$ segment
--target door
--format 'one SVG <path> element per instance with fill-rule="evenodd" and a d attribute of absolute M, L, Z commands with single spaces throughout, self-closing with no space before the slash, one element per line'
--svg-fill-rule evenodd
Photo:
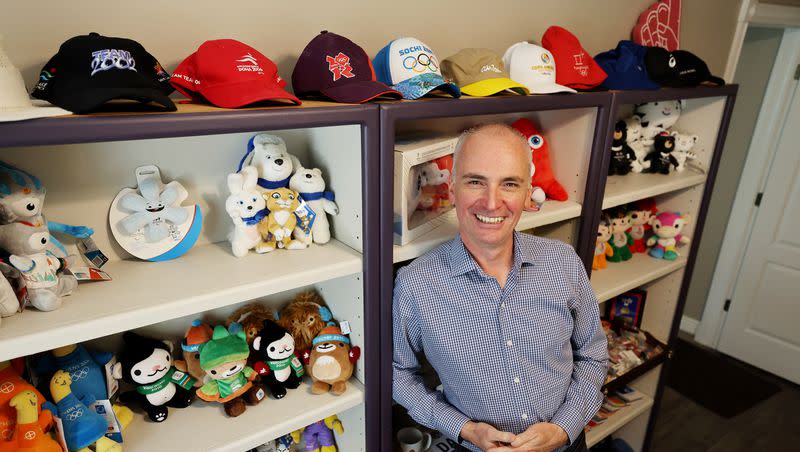
<path fill-rule="evenodd" d="M 800 383 L 800 149 L 800 93 L 796 83 L 790 105 L 777 147 L 751 234 L 745 250 L 743 261 L 719 343 L 720 351 L 796 383 Z M 724 246 L 740 246 L 733 243 L 725 243 Z"/>

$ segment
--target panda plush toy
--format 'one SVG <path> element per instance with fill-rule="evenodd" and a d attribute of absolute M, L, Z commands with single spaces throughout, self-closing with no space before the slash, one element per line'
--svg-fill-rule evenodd
<path fill-rule="evenodd" d="M 251 346 L 255 356 L 259 361 L 254 364 L 254 368 L 261 377 L 261 381 L 269 387 L 272 394 L 276 399 L 283 398 L 287 393 L 286 388 L 295 389 L 301 384 L 304 368 L 295 353 L 295 343 L 294 339 L 287 330 L 271 320 L 264 320 L 261 331 L 254 339 Z"/>
<path fill-rule="evenodd" d="M 654 137 L 654 150 L 645 157 L 645 161 L 650 161 L 650 167 L 644 172 L 665 174 L 666 175 L 670 173 L 670 166 L 678 168 L 678 161 L 672 153 L 675 148 L 675 137 L 665 132 Z"/>
<path fill-rule="evenodd" d="M 122 403 L 137 403 L 153 422 L 162 422 L 167 419 L 168 407 L 179 408 L 187 408 L 193 401 L 195 396 L 192 390 L 195 380 L 188 373 L 184 361 L 172 361 L 171 344 L 130 332 L 123 333 L 124 347 L 113 369 L 113 376 L 135 386 L 137 390 L 121 393 Z"/>

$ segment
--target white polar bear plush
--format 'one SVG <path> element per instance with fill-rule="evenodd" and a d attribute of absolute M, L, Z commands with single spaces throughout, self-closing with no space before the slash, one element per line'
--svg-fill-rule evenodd
<path fill-rule="evenodd" d="M 682 134 L 677 131 L 672 131 L 671 134 L 675 139 L 675 147 L 672 154 L 678 162 L 676 169 L 677 172 L 681 172 L 685 170 L 687 161 L 697 159 L 697 154 L 691 151 L 699 139 L 697 135 Z"/>
<path fill-rule="evenodd" d="M 655 126 L 667 129 L 673 126 L 677 121 L 685 104 L 685 101 L 679 100 L 671 100 L 667 101 L 658 101 L 635 105 L 634 115 L 640 116 L 642 126 L 645 127 Z"/>
<path fill-rule="evenodd" d="M 643 129 L 639 116 L 632 116 L 624 120 L 627 129 L 626 140 L 628 145 L 634 152 L 636 159 L 632 164 L 632 171 L 636 173 L 640 173 L 651 164 L 649 161 L 645 161 L 644 159 L 648 152 L 648 147 L 642 139 L 642 131 Z M 652 139 L 650 144 L 652 145 Z"/>
<path fill-rule="evenodd" d="M 295 228 L 294 237 L 303 243 L 308 244 L 312 242 L 319 244 L 330 242 L 330 226 L 326 214 L 338 215 L 339 211 L 332 192 L 325 190 L 326 186 L 320 168 L 309 169 L 299 166 L 289 182 L 289 188 L 299 193 L 302 198 L 317 215 L 312 226 L 310 234 L 306 234 L 301 228 Z"/>
<path fill-rule="evenodd" d="M 253 136 L 248 143 L 248 151 L 239 164 L 239 171 L 248 166 L 256 167 L 258 177 L 257 184 L 259 192 L 265 192 L 279 188 L 288 188 L 289 180 L 295 169 L 301 166 L 296 156 L 289 154 L 284 140 L 279 136 L 263 133 Z"/>
<path fill-rule="evenodd" d="M 261 237 L 257 229 L 257 225 L 268 213 L 266 206 L 266 201 L 257 187 L 257 169 L 251 166 L 246 166 L 238 173 L 228 174 L 228 187 L 231 194 L 226 200 L 225 206 L 227 212 L 233 221 L 234 227 L 229 236 L 234 256 L 241 257 L 245 255 L 261 241 Z"/>

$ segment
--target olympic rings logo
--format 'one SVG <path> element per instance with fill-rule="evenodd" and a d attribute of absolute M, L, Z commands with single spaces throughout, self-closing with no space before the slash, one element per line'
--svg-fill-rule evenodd
<path fill-rule="evenodd" d="M 439 69 L 439 65 L 435 56 L 424 53 L 420 53 L 416 57 L 411 55 L 404 58 L 403 63 L 403 67 L 416 73 L 423 73 L 427 71 L 434 73 L 438 73 Z"/>

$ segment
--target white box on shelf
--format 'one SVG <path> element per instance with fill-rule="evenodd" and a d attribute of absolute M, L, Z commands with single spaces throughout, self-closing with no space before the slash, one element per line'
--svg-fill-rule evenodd
<path fill-rule="evenodd" d="M 442 224 L 445 219 L 442 215 L 452 209 L 448 197 L 448 186 L 450 174 L 452 170 L 452 156 L 459 137 L 453 136 L 442 136 L 433 138 L 397 140 L 394 155 L 394 244 L 404 245 L 418 237 Z"/>

